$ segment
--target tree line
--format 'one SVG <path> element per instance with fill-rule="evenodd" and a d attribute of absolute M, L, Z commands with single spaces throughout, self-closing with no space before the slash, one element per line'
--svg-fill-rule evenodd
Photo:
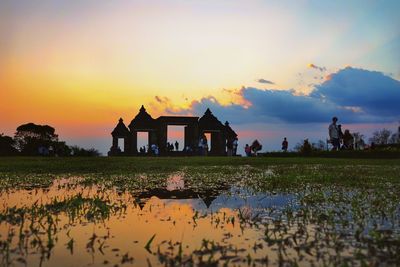
<path fill-rule="evenodd" d="M 60 141 L 58 136 L 55 131 L 55 128 L 48 125 L 40 125 L 32 123 L 27 123 L 17 127 L 14 137 L 7 136 L 3 134 L 0 134 L 0 156 L 7 156 L 17 155 L 30 156 L 99 156 L 101 155 L 99 151 L 93 148 L 89 149 L 85 149 L 77 146 L 68 146 L 65 141 Z"/>

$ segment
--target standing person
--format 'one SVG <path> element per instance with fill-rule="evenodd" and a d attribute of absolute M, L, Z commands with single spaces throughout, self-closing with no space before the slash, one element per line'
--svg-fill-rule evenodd
<path fill-rule="evenodd" d="M 228 139 L 226 144 L 227 150 L 227 156 L 232 156 L 233 152 L 233 141 L 230 139 Z"/>
<path fill-rule="evenodd" d="M 257 139 L 255 140 L 254 140 L 251 146 L 250 145 L 251 150 L 254 154 L 256 157 L 258 154 L 258 150 L 259 152 L 262 148 L 262 145 L 259 143 Z"/>
<path fill-rule="evenodd" d="M 331 142 L 333 146 L 332 151 L 337 151 L 340 147 L 340 134 L 339 129 L 336 123 L 337 123 L 338 119 L 337 117 L 333 117 L 332 119 L 332 123 L 329 126 L 329 132 L 330 142 Z"/>
<path fill-rule="evenodd" d="M 203 137 L 203 150 L 204 156 L 207 156 L 208 154 L 208 149 L 209 149 L 208 145 L 208 141 L 206 136 L 204 134 Z"/>
<path fill-rule="evenodd" d="M 337 125 L 339 136 L 339 150 L 343 144 L 343 138 L 344 134 L 341 127 L 343 126 L 340 124 Z"/>
<path fill-rule="evenodd" d="M 342 149 L 352 150 L 354 146 L 353 147 L 354 142 L 354 138 L 353 136 L 348 129 L 346 129 L 343 135 L 343 144 Z"/>
<path fill-rule="evenodd" d="M 199 156 L 200 154 L 202 157 L 203 153 L 203 137 L 200 137 L 198 145 Z"/>
<path fill-rule="evenodd" d="M 288 146 L 288 142 L 286 137 L 284 137 L 284 139 L 282 143 L 282 150 L 285 152 L 287 152 Z"/>
<path fill-rule="evenodd" d="M 175 143 L 175 150 L 178 151 L 179 149 L 179 144 L 177 140 Z"/>
<path fill-rule="evenodd" d="M 246 146 L 244 148 L 246 155 L 246 156 L 250 157 L 251 155 L 251 149 L 249 145 L 247 143 Z"/>
<path fill-rule="evenodd" d="M 152 155 L 157 155 L 156 152 L 156 147 L 157 147 L 154 143 L 153 145 L 152 143 L 151 148 Z"/>
<path fill-rule="evenodd" d="M 236 156 L 237 152 L 238 143 L 238 139 L 236 136 L 235 139 L 233 141 L 233 155 Z"/>

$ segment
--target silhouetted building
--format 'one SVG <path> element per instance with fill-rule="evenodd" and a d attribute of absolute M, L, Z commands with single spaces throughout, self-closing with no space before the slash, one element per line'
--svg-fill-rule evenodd
<path fill-rule="evenodd" d="M 137 148 L 137 138 L 138 132 L 148 132 L 148 147 L 154 144 L 160 149 L 160 155 L 168 155 L 168 150 L 166 149 L 167 139 L 167 135 L 168 125 L 180 125 L 184 126 L 184 148 L 189 148 L 193 150 L 197 149 L 197 145 L 201 135 L 209 133 L 211 136 L 211 143 L 209 155 L 226 155 L 226 144 L 227 140 L 232 140 L 238 136 L 229 125 L 229 123 L 223 124 L 215 117 L 208 108 L 202 117 L 180 116 L 161 116 L 157 119 L 153 119 L 150 114 L 147 113 L 146 109 L 142 106 L 139 112 L 126 128 L 121 117 L 118 123 L 112 132 L 112 146 L 108 154 L 109 156 L 122 155 L 139 155 Z M 118 139 L 123 139 L 124 148 L 122 150 L 118 145 Z"/>

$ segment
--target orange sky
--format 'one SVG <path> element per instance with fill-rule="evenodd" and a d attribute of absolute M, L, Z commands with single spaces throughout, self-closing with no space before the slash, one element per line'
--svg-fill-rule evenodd
<path fill-rule="evenodd" d="M 72 137 L 108 136 L 120 116 L 129 122 L 137 113 L 141 105 L 145 104 L 154 117 L 161 115 L 166 107 L 181 108 L 189 106 L 192 101 L 209 96 L 215 97 L 221 104 L 236 103 L 246 105 L 234 92 L 245 86 L 283 90 L 294 89 L 300 92 L 309 92 L 316 70 L 306 68 L 312 62 L 319 66 L 327 66 L 327 72 L 332 72 L 346 65 L 359 66 L 390 73 L 399 79 L 400 73 L 398 62 L 393 55 L 399 35 L 398 18 L 395 12 L 396 1 L 385 4 L 358 2 L 349 4 L 331 3 L 322 4 L 311 1 L 220 1 L 172 1 L 167 4 L 163 1 L 116 1 L 75 2 L 61 0 L 56 3 L 49 1 L 25 5 L 12 1 L 1 1 L 0 9 L 0 132 L 12 135 L 18 125 L 29 122 L 53 125 L 61 136 Z M 155 100 L 156 96 L 170 99 L 161 105 Z M 256 81 L 262 78 L 273 82 L 268 84 L 261 84 Z"/>

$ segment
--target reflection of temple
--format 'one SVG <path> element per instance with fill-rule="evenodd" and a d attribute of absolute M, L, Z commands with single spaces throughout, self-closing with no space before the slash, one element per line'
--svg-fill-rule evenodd
<path fill-rule="evenodd" d="M 151 197 L 156 197 L 160 199 L 200 199 L 203 201 L 207 208 L 209 208 L 214 200 L 222 193 L 220 192 L 227 191 L 230 187 L 226 185 L 222 185 L 217 188 L 199 191 L 191 189 L 175 190 L 170 191 L 166 189 L 161 188 L 153 189 L 135 194 L 133 194 L 138 201 L 140 208 L 142 208 Z"/>
<path fill-rule="evenodd" d="M 209 208 L 213 201 L 223 192 L 228 191 L 230 187 L 228 185 L 221 183 L 214 184 L 212 188 L 203 188 L 201 189 L 196 187 L 190 188 L 185 187 L 185 182 L 184 178 L 182 174 L 176 173 L 169 176 L 166 181 L 166 188 L 153 188 L 142 191 L 136 193 L 132 193 L 140 207 L 143 208 L 146 203 L 150 198 L 155 197 L 159 199 L 177 199 L 182 200 L 195 199 L 199 199 L 203 201 L 207 208 Z"/>
<path fill-rule="evenodd" d="M 116 155 L 138 155 L 137 144 L 137 138 L 138 132 L 148 132 L 148 145 L 150 146 L 154 144 L 158 146 L 161 155 L 168 155 L 166 147 L 167 141 L 167 133 L 168 125 L 180 125 L 184 126 L 184 144 L 183 148 L 189 148 L 194 151 L 196 150 L 200 137 L 204 134 L 210 133 L 211 137 L 211 148 L 209 152 L 210 155 L 226 155 L 226 144 L 227 140 L 232 140 L 238 136 L 231 128 L 228 123 L 222 124 L 212 113 L 208 108 L 205 113 L 201 118 L 197 117 L 181 116 L 164 116 L 154 119 L 147 113 L 145 108 L 142 106 L 140 111 L 127 127 L 126 127 L 121 118 L 111 134 L 113 139 L 112 146 L 108 154 L 111 156 Z M 123 139 L 124 147 L 123 152 L 118 146 L 118 139 Z"/>

